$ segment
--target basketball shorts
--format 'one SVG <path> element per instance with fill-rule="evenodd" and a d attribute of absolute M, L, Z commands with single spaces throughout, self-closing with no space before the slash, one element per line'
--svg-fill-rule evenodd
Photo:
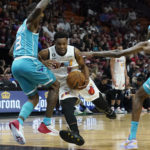
<path fill-rule="evenodd" d="M 146 93 L 150 95 L 150 76 L 147 81 L 143 84 L 143 87 Z"/>
<path fill-rule="evenodd" d="M 112 88 L 115 89 L 120 90 L 124 90 L 125 88 L 125 75 L 123 74 L 115 74 L 114 77 L 116 81 L 116 85 L 112 85 Z"/>
<path fill-rule="evenodd" d="M 79 90 L 74 90 L 69 88 L 66 82 L 66 80 L 60 81 L 59 97 L 59 100 L 65 100 L 65 99 L 74 97 L 80 99 L 80 97 L 84 98 L 87 101 L 92 101 L 98 98 L 99 96 L 100 91 L 98 89 L 95 84 L 90 77 L 89 83 L 85 89 Z"/>
<path fill-rule="evenodd" d="M 25 56 L 20 56 L 22 57 L 18 57 L 13 61 L 12 68 L 12 73 L 15 78 L 18 82 L 20 86 L 27 96 L 32 96 L 36 94 L 37 92 L 37 87 L 39 86 L 43 86 L 48 87 L 56 81 L 56 79 L 53 73 L 46 67 L 36 58 Z"/>

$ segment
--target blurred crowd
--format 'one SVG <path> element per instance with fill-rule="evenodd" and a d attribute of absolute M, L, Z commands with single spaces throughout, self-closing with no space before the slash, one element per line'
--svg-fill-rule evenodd
<path fill-rule="evenodd" d="M 99 0 L 101 1 L 93 0 L 85 0 L 87 1 L 79 0 L 74 1 L 72 0 L 53 0 L 46 10 L 44 18 L 39 28 L 40 30 L 39 46 L 39 51 L 50 46 L 54 44 L 54 34 L 58 31 L 66 31 L 69 35 L 69 39 L 68 43 L 76 47 L 82 51 L 93 51 L 112 50 L 116 48 L 121 45 L 125 49 L 130 47 L 134 45 L 140 41 L 146 40 L 148 23 L 149 18 L 149 13 L 145 11 L 147 7 L 149 7 L 146 0 L 132 0 L 134 1 L 126 0 Z M 15 40 L 15 36 L 18 29 L 22 22 L 26 17 L 27 11 L 27 7 L 30 3 L 39 1 L 37 0 L 0 0 L 0 5 L 0 54 L 3 50 L 8 51 Z M 130 86 L 124 91 L 123 96 L 123 102 L 126 98 L 126 100 L 122 107 L 128 107 L 126 108 L 129 112 L 131 109 L 131 102 L 132 96 L 139 87 L 150 75 L 150 57 L 142 54 L 132 55 L 126 58 L 127 60 L 127 67 L 128 75 L 130 78 Z M 107 95 L 109 100 L 109 91 L 111 91 L 111 85 L 110 62 L 109 58 L 96 58 L 86 59 L 85 57 L 85 62 L 89 68 L 91 76 L 100 90 Z M 0 89 L 7 88 L 12 89 L 20 89 L 18 83 L 14 79 L 11 74 L 11 64 L 9 61 L 9 56 L 4 58 L 1 53 L 0 67 Z M 149 102 L 147 102 L 146 107 L 149 111 L 150 107 Z M 141 9 L 136 6 L 139 2 L 142 7 Z"/>

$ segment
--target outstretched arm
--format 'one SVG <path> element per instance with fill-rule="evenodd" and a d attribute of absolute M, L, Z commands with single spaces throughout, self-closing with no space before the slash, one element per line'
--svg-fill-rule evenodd
<path fill-rule="evenodd" d="M 41 0 L 34 9 L 31 13 L 31 15 L 30 13 L 27 19 L 28 28 L 31 29 L 32 29 L 32 25 L 33 27 L 35 23 L 38 23 L 39 23 L 40 20 L 38 20 L 38 22 L 37 21 L 37 18 L 40 17 L 41 13 L 43 13 L 43 12 L 47 6 L 51 1 L 52 0 Z"/>
<path fill-rule="evenodd" d="M 144 50 L 143 48 L 147 46 L 148 45 L 148 41 L 144 41 L 146 42 L 140 42 L 134 46 L 130 48 L 120 51 L 121 50 L 111 50 L 107 51 L 93 52 L 82 52 L 81 54 L 82 56 L 91 57 L 95 56 L 102 57 L 114 57 L 114 58 L 128 55 L 132 54 L 137 53 Z"/>

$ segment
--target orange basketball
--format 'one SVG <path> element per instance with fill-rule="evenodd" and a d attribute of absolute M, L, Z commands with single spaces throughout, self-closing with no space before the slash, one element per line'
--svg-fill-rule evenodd
<path fill-rule="evenodd" d="M 69 87 L 69 88 L 73 89 L 77 89 L 78 86 L 83 86 L 85 82 L 85 77 L 83 73 L 79 71 L 73 71 L 69 73 L 67 77 L 67 83 Z"/>

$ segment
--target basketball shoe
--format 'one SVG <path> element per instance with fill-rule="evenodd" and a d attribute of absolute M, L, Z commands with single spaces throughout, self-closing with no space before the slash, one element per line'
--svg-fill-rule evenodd
<path fill-rule="evenodd" d="M 91 112 L 87 107 L 84 111 L 85 114 L 93 114 L 92 110 Z"/>
<path fill-rule="evenodd" d="M 39 127 L 38 130 L 40 133 L 48 134 L 56 136 L 60 135 L 59 134 L 59 132 L 55 129 L 54 128 L 52 125 L 47 126 L 42 122 Z"/>
<path fill-rule="evenodd" d="M 65 141 L 69 143 L 73 143 L 80 146 L 84 144 L 85 142 L 83 138 L 79 135 L 79 133 L 73 131 L 61 130 L 59 133 L 60 137 Z"/>
<path fill-rule="evenodd" d="M 75 108 L 74 113 L 75 116 L 79 115 L 83 115 L 85 113 L 81 112 L 78 108 Z"/>
<path fill-rule="evenodd" d="M 138 147 L 137 140 L 133 139 L 134 140 L 128 140 L 124 141 L 121 145 L 122 148 L 127 149 L 138 149 Z"/>
<path fill-rule="evenodd" d="M 21 144 L 25 144 L 26 143 L 23 131 L 22 127 L 23 128 L 21 124 L 20 124 L 18 120 L 13 120 L 15 121 L 10 122 L 9 125 L 11 131 L 14 138 L 17 143 Z"/>
<path fill-rule="evenodd" d="M 108 109 L 105 113 L 107 118 L 112 119 L 116 119 L 116 115 L 115 111 L 111 110 L 113 109 Z"/>

